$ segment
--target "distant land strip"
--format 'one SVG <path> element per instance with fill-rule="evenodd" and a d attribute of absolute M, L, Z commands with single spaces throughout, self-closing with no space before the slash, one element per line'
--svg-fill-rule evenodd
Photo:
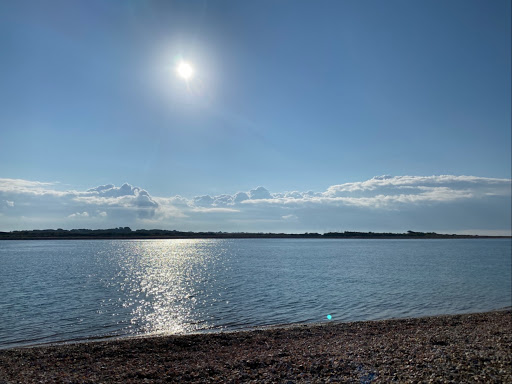
<path fill-rule="evenodd" d="M 318 233 L 301 233 L 297 234 L 285 233 L 269 233 L 229 232 L 187 232 L 172 230 L 153 229 L 149 230 L 141 229 L 133 231 L 128 226 L 109 229 L 73 229 L 69 230 L 59 229 L 29 230 L 23 230 L 7 232 L 0 232 L 0 240 L 24 240 L 93 239 L 214 239 L 218 238 L 223 239 L 262 238 L 293 238 L 324 239 L 434 239 L 473 238 L 477 239 L 494 238 L 511 238 L 511 236 L 485 236 L 475 235 L 441 234 L 433 232 L 421 232 L 409 231 L 402 233 L 353 232 L 353 231 Z"/>

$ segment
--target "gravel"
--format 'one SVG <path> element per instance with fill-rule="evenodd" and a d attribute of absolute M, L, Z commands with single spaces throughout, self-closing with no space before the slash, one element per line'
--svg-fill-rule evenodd
<path fill-rule="evenodd" d="M 510 309 L 484 313 L 345 323 L 332 322 L 313 325 L 302 325 L 237 332 L 119 339 L 93 342 L 0 350 L 0 383 L 159 383 L 163 382 L 232 383 L 356 383 L 413 382 L 455 383 L 469 382 L 482 383 L 512 383 L 512 314 Z"/>

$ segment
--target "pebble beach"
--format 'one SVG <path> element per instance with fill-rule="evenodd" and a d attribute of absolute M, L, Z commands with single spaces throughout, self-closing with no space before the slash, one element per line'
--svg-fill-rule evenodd
<path fill-rule="evenodd" d="M 354 383 L 415 382 L 456 383 L 466 382 L 485 383 L 512 383 L 512 313 L 510 309 L 483 313 L 344 323 L 329 322 L 320 324 L 299 325 L 233 332 L 169 336 L 139 337 L 0 350 L 0 383 L 167 383 L 224 383 Z"/>

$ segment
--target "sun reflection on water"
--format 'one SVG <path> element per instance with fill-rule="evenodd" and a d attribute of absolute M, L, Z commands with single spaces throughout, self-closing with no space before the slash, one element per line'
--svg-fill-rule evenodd
<path fill-rule="evenodd" d="M 216 282 L 211 271 L 217 264 L 221 263 L 222 249 L 212 244 L 212 240 L 175 240 L 143 241 L 120 242 L 116 252 L 119 265 L 119 274 L 112 282 L 122 299 L 122 307 L 130 310 L 130 333 L 181 333 L 190 332 L 210 327 L 206 320 L 206 316 L 201 308 L 213 297 L 213 286 Z"/>

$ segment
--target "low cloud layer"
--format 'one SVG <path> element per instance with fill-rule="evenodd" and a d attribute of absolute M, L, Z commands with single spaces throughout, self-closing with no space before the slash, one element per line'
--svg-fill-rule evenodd
<path fill-rule="evenodd" d="M 200 195 L 188 198 L 180 196 L 160 197 L 151 195 L 144 189 L 126 183 L 118 187 L 111 184 L 94 187 L 84 191 L 62 190 L 61 184 L 17 179 L 0 179 L 0 230 L 47 228 L 101 228 L 121 226 L 186 230 L 273 232 L 318 232 L 352 230 L 373 231 L 398 231 L 413 230 L 442 232 L 510 234 L 511 180 L 470 176 L 441 175 L 437 176 L 379 176 L 368 180 L 334 185 L 323 191 L 296 191 L 272 192 L 261 185 L 251 190 L 218 195 Z"/>

